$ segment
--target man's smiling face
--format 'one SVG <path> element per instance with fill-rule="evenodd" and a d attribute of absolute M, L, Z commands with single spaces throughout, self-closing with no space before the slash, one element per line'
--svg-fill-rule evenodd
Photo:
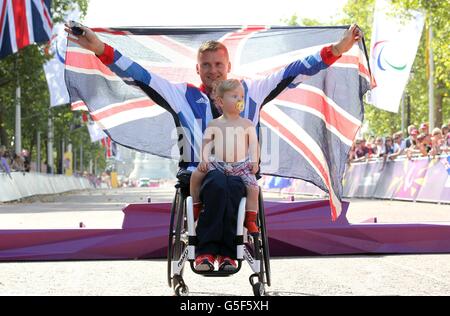
<path fill-rule="evenodd" d="M 204 51 L 198 55 L 198 62 L 196 66 L 197 72 L 199 75 L 203 84 L 207 89 L 207 90 L 211 91 L 213 87 L 213 82 L 220 80 L 226 80 L 231 68 L 231 64 L 229 61 L 226 51 L 222 49 L 220 49 L 213 51 Z"/>

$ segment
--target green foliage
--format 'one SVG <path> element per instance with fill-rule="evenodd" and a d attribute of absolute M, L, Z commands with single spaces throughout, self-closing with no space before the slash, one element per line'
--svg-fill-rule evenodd
<path fill-rule="evenodd" d="M 82 17 L 86 16 L 88 5 L 88 0 L 53 0 L 52 3 L 52 15 L 53 23 L 59 23 L 64 22 L 64 17 L 66 13 L 72 11 L 77 5 L 80 10 L 81 16 Z"/>
<path fill-rule="evenodd" d="M 11 148 L 14 136 L 15 122 L 15 99 L 17 82 L 21 88 L 22 147 L 30 150 L 32 157 L 36 157 L 37 150 L 36 145 L 37 132 L 41 131 L 41 152 L 43 161 L 48 159 L 46 149 L 48 116 L 52 115 L 54 122 L 54 145 L 59 159 L 61 155 L 60 144 L 63 139 L 67 145 L 70 141 L 74 148 L 79 148 L 80 144 L 84 143 L 84 163 L 91 158 L 99 157 L 98 162 L 100 166 L 105 166 L 104 150 L 97 144 L 92 144 L 86 127 L 71 131 L 70 127 L 81 123 L 80 113 L 72 112 L 69 106 L 60 106 L 49 110 L 50 98 L 43 68 L 43 64 L 52 57 L 45 54 L 45 44 L 34 44 L 26 47 L 17 53 L 0 60 L 0 144 L 4 144 Z M 65 13 L 72 10 L 75 3 L 79 6 L 82 16 L 87 13 L 88 0 L 52 0 L 53 23 L 58 23 L 63 21 Z"/>
<path fill-rule="evenodd" d="M 298 17 L 295 13 L 289 19 L 282 19 L 281 22 L 289 26 L 326 26 L 333 25 L 335 24 L 331 21 L 329 22 L 325 22 L 314 19 L 306 18 L 301 19 L 299 22 Z"/>

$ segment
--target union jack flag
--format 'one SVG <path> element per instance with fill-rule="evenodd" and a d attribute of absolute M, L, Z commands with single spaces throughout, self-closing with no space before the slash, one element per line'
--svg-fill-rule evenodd
<path fill-rule="evenodd" d="M 117 152 L 117 147 L 116 143 L 112 141 L 110 137 L 105 137 L 107 138 L 102 138 L 101 141 L 102 147 L 104 147 L 106 151 L 106 158 L 111 158 L 116 156 Z"/>
<path fill-rule="evenodd" d="M 33 43 L 45 42 L 49 40 L 52 34 L 51 5 L 51 0 L 0 0 L 0 58 L 16 52 L 20 49 Z"/>
<path fill-rule="evenodd" d="M 199 86 L 201 82 L 195 71 L 198 47 L 206 40 L 220 40 L 228 48 L 232 67 L 230 77 L 248 80 L 256 80 L 267 77 L 301 58 L 307 70 L 310 66 L 304 57 L 314 55 L 324 47 L 338 41 L 348 27 L 251 27 L 95 29 L 100 38 L 130 59 L 122 59 L 119 54 L 115 65 L 107 67 L 92 53 L 70 42 L 66 57 L 66 81 L 74 110 L 87 105 L 93 120 L 97 122 L 114 141 L 124 146 L 164 157 L 178 158 L 178 133 L 174 131 L 175 123 L 184 118 L 155 104 L 164 104 L 159 94 L 154 95 L 152 101 L 142 89 L 135 89 L 136 83 L 118 68 L 133 68 L 135 63 L 172 82 L 187 82 Z M 370 87 L 370 75 L 364 42 L 360 42 L 329 67 L 311 76 L 307 73 L 297 81 L 281 82 L 265 99 L 260 113 L 251 113 L 259 110 L 246 105 L 245 116 L 256 121 L 262 147 L 261 170 L 263 174 L 302 179 L 311 182 L 329 194 L 333 220 L 338 217 L 341 209 L 342 181 L 346 160 L 353 140 L 362 123 L 364 111 L 362 97 Z M 198 104 L 206 102 L 200 98 L 194 101 Z"/>

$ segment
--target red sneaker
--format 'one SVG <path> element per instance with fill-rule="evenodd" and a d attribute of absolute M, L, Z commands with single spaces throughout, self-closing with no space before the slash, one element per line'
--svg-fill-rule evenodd
<path fill-rule="evenodd" d="M 204 254 L 196 257 L 195 262 L 195 270 L 205 272 L 209 272 L 214 270 L 214 262 L 215 260 L 213 255 L 209 254 Z"/>
<path fill-rule="evenodd" d="M 238 266 L 235 260 L 231 258 L 226 256 L 222 256 L 218 255 L 217 258 L 218 263 L 219 267 L 219 271 L 232 272 L 236 271 Z"/>

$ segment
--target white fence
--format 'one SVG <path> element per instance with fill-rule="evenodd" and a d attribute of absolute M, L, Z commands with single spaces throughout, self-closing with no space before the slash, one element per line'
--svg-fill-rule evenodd
<path fill-rule="evenodd" d="M 61 175 L 51 175 L 36 173 L 31 173 L 13 172 L 10 176 L 5 173 L 0 173 L 0 202 L 12 201 L 15 200 L 36 195 L 55 194 L 75 190 L 94 188 L 88 179 Z"/>

